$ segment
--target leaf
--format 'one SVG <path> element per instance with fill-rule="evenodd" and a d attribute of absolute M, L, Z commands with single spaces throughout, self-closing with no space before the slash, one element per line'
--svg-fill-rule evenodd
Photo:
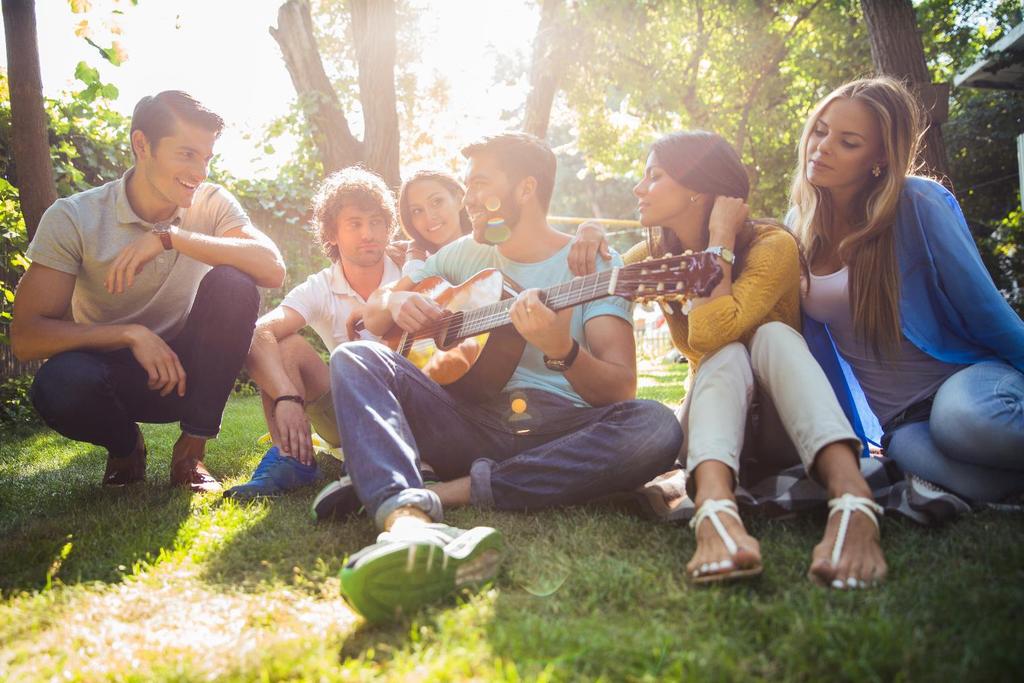
<path fill-rule="evenodd" d="M 102 97 L 112 100 L 117 99 L 119 95 L 119 91 L 117 87 L 112 84 L 108 84 L 103 85 L 100 90 Z"/>
<path fill-rule="evenodd" d="M 90 66 L 85 61 L 80 61 L 77 65 L 75 71 L 75 78 L 83 82 L 85 85 L 90 86 L 99 81 L 99 74 L 98 70 Z"/>

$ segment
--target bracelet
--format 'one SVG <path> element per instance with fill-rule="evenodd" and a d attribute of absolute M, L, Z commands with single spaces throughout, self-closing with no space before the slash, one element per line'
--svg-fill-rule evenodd
<path fill-rule="evenodd" d="M 301 406 L 305 407 L 305 401 L 302 396 L 296 395 L 283 395 L 274 399 L 273 404 L 273 408 L 275 411 L 279 402 L 284 401 L 289 401 L 297 403 Z"/>

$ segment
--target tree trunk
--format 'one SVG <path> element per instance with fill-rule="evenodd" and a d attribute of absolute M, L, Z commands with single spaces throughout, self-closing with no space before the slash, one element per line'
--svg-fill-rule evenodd
<path fill-rule="evenodd" d="M 396 32 L 396 12 L 394 0 L 350 0 L 351 27 L 356 49 L 359 76 L 360 96 L 365 124 L 364 144 L 364 156 L 366 164 L 381 175 L 389 185 L 397 189 L 401 182 L 399 166 L 400 141 L 395 86 Z"/>
<path fill-rule="evenodd" d="M 289 74 L 312 128 L 315 141 L 326 173 L 364 161 L 363 145 L 352 134 L 347 120 L 325 71 L 315 39 L 308 0 L 288 0 L 278 9 L 278 27 L 270 27 L 270 33 L 279 45 Z"/>
<path fill-rule="evenodd" d="M 904 80 L 916 91 L 929 116 L 929 125 L 922 140 L 921 159 L 929 172 L 946 178 L 948 169 L 946 152 L 940 125 L 945 121 L 948 110 L 948 84 L 932 84 L 925 60 L 922 42 L 916 26 L 916 17 L 911 0 L 860 0 L 868 28 L 873 62 L 880 73 Z"/>
<path fill-rule="evenodd" d="M 531 87 L 527 100 L 523 126 L 523 130 L 542 139 L 546 137 L 554 99 L 564 67 L 561 53 L 563 46 L 559 34 L 564 25 L 564 0 L 543 0 L 541 18 L 534 38 L 530 78 Z"/>
<path fill-rule="evenodd" d="M 11 145 L 16 168 L 20 201 L 29 240 L 33 237 L 43 213 L 58 198 L 49 147 L 47 122 L 42 91 L 34 4 L 34 0 L 2 0 L 2 9 L 5 29 L 10 93 L 12 126 Z"/>

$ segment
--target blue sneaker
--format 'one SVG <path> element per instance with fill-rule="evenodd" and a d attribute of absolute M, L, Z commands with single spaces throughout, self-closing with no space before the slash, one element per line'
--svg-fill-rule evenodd
<path fill-rule="evenodd" d="M 288 491 L 315 483 L 318 477 L 318 469 L 316 465 L 305 465 L 293 458 L 282 456 L 277 447 L 273 446 L 266 452 L 251 478 L 249 482 L 231 488 L 224 492 L 224 496 L 238 500 L 251 500 L 258 497 L 278 495 Z"/>

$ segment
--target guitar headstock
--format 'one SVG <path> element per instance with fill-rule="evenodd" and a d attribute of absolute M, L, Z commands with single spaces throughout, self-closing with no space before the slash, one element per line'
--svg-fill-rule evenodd
<path fill-rule="evenodd" d="M 620 268 L 615 287 L 615 295 L 643 303 L 647 301 L 680 301 L 708 296 L 724 276 L 717 257 L 706 252 L 688 252 L 678 255 L 668 254 L 661 258 L 650 259 Z"/>

